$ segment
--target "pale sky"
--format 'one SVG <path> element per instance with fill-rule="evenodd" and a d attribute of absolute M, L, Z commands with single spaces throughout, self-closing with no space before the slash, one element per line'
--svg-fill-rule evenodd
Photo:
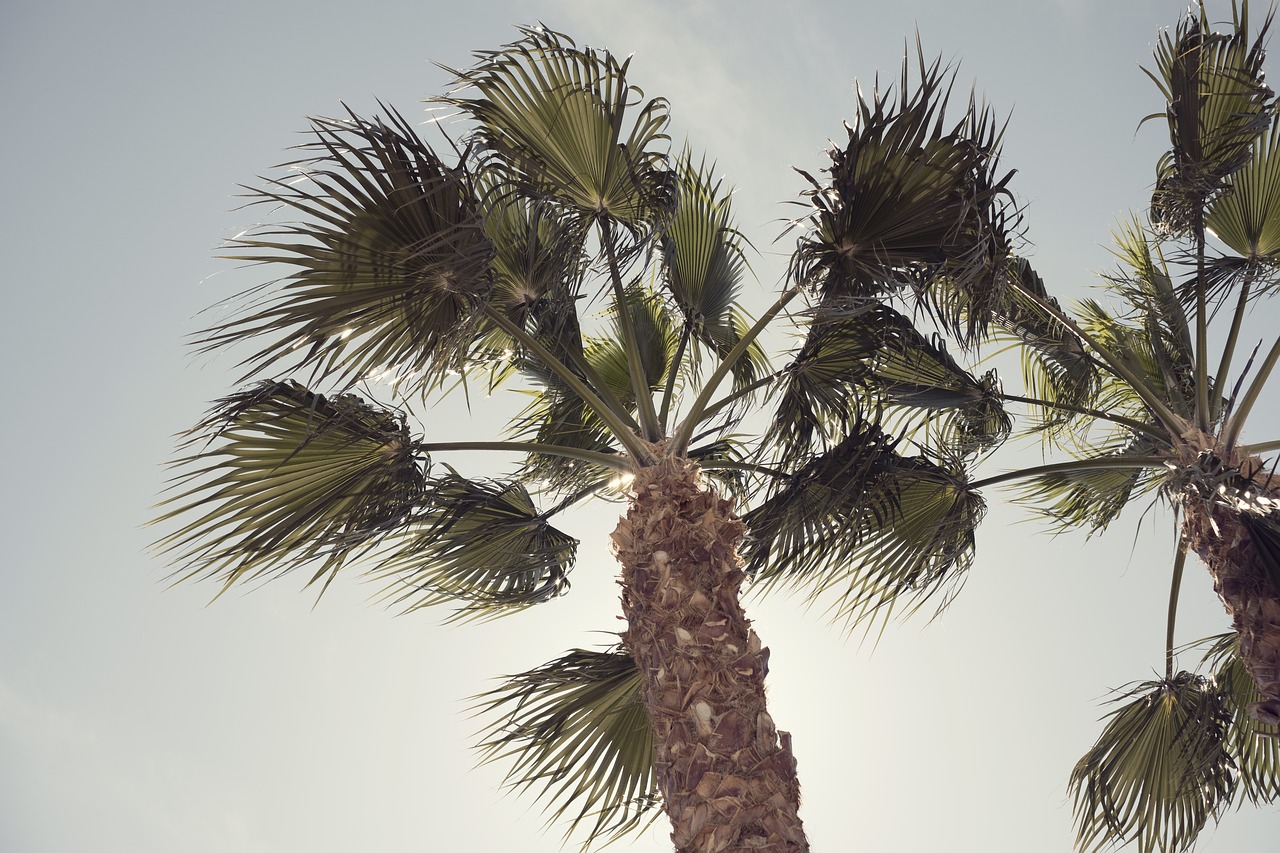
<path fill-rule="evenodd" d="M 447 79 L 430 61 L 464 66 L 470 52 L 513 40 L 513 24 L 542 21 L 591 45 L 634 56 L 633 81 L 672 102 L 675 139 L 705 150 L 737 190 L 737 222 L 758 248 L 756 307 L 778 285 L 787 245 L 771 243 L 803 182 L 788 167 L 821 168 L 823 145 L 853 113 L 853 81 L 896 78 L 904 45 L 918 28 L 927 52 L 961 60 L 961 88 L 973 82 L 1008 122 L 1004 159 L 1026 211 L 1033 260 L 1054 294 L 1078 299 L 1110 263 L 1104 245 L 1116 218 L 1146 203 L 1164 130 L 1137 122 L 1162 104 L 1139 66 L 1183 6 L 1170 0 L 814 2 L 362 2 L 9 2 L 0 11 L 0 100 L 5 112 L 0 240 L 10 389 L 3 435 L 5 555 L 0 582 L 0 850 L 16 853 L 349 853 L 356 850 L 559 850 L 532 800 L 502 794 L 498 768 L 475 769 L 465 698 L 575 647 L 600 647 L 619 626 L 613 560 L 605 541 L 618 507 L 597 508 L 567 528 L 583 540 L 570 595 L 533 611 L 484 625 L 441 626 L 445 612 L 396 616 L 370 600 L 377 588 L 341 577 L 316 607 L 300 575 L 210 601 L 213 585 L 165 586 L 166 568 L 144 553 L 155 533 L 142 527 L 163 484 L 173 436 L 235 386 L 234 357 L 192 357 L 183 345 L 203 309 L 258 279 L 212 257 L 221 241 L 257 221 L 258 211 L 237 210 L 236 187 L 286 160 L 309 114 L 374 113 L 379 97 L 413 119 Z M 1074 836 L 1066 778 L 1098 733 L 1108 691 L 1160 670 L 1172 540 L 1169 514 L 1137 505 L 1101 539 L 1051 535 L 992 490 L 969 584 L 943 617 L 894 623 L 873 651 L 786 595 L 749 604 L 758 632 L 773 651 L 769 684 L 772 716 L 793 735 L 814 851 L 1068 853 Z M 1202 853 L 1273 850 L 1280 810 L 1245 807 L 1202 835 Z M 1226 620 L 1197 563 L 1184 586 L 1180 642 L 1225 630 Z M 480 404 L 470 424 L 462 407 L 431 413 L 430 436 L 497 430 Z M 1245 440 L 1273 440 L 1280 415 L 1273 396 Z M 1250 343 L 1276 326 L 1277 305 L 1264 303 L 1251 318 Z M 669 851 L 663 820 L 626 850 Z M 472 476 L 498 472 L 471 458 L 458 463 Z"/>

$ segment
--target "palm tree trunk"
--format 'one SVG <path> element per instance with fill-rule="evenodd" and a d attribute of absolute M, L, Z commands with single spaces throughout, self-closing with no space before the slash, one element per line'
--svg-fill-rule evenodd
<path fill-rule="evenodd" d="M 1259 551 L 1236 509 L 1193 495 L 1184 500 L 1184 540 L 1206 565 L 1212 577 L 1215 589 L 1223 603 L 1239 637 L 1241 658 L 1259 690 L 1261 700 L 1249 706 L 1249 713 L 1261 723 L 1280 726 L 1280 597 Z"/>
<path fill-rule="evenodd" d="M 672 839 L 678 853 L 720 853 L 724 851 L 763 851 L 795 853 L 809 849 L 798 813 L 799 788 L 789 734 L 777 731 L 766 709 L 764 685 L 768 656 L 740 606 L 739 591 L 744 575 L 737 547 L 746 529 L 726 501 L 701 485 L 697 465 L 670 456 L 636 474 L 632 503 L 613 535 L 622 569 L 622 605 L 629 626 L 622 638 L 646 680 L 644 698 L 655 733 L 655 762 L 658 784 L 673 828 Z"/>

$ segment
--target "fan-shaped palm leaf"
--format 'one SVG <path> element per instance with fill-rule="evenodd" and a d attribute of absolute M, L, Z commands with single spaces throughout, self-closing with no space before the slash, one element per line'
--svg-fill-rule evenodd
<path fill-rule="evenodd" d="M 1280 257 L 1280 116 L 1272 116 L 1270 132 L 1258 137 L 1250 160 L 1240 169 L 1227 178 L 1224 192 L 1209 206 L 1204 222 L 1215 236 L 1244 259 L 1274 261 Z"/>
<path fill-rule="evenodd" d="M 517 482 L 467 480 L 451 470 L 446 475 L 430 481 L 413 521 L 387 542 L 392 551 L 370 572 L 373 577 L 386 583 L 385 599 L 408 610 L 441 603 L 460 603 L 459 618 L 499 615 L 556 597 L 568 589 L 568 575 L 575 561 L 577 540 L 552 527 L 536 507 L 524 486 Z"/>
<path fill-rule="evenodd" d="M 662 238 L 665 284 L 682 313 L 692 339 L 709 347 L 719 356 L 724 357 L 743 336 L 749 324 L 737 306 L 737 299 L 746 262 L 743 253 L 744 237 L 734 228 L 730 206 L 730 195 L 713 176 L 714 165 L 694 165 L 687 149 L 677 165 L 676 172 L 680 186 L 679 201 Z M 738 388 L 745 387 L 767 370 L 767 361 L 760 346 L 753 343 L 732 370 Z"/>
<path fill-rule="evenodd" d="M 393 112 L 391 124 L 375 119 L 312 119 L 316 157 L 294 165 L 302 180 L 271 180 L 251 198 L 277 204 L 302 217 L 301 221 L 260 227 L 232 241 L 233 259 L 292 266 L 297 270 L 281 280 L 241 295 L 255 297 L 241 316 L 206 331 L 204 341 L 209 348 L 263 336 L 272 340 L 246 361 L 255 371 L 283 361 L 295 368 L 313 367 L 319 377 L 347 383 L 392 372 L 412 388 L 424 388 L 451 369 L 458 369 L 476 333 L 480 307 L 490 296 L 492 246 L 482 229 L 470 180 L 463 169 L 449 167 Z"/>
<path fill-rule="evenodd" d="M 579 365 L 582 355 L 582 341 L 577 310 L 585 264 L 585 232 L 579 223 L 547 203 L 530 202 L 490 189 L 483 192 L 482 210 L 484 229 L 496 250 L 491 264 L 494 286 L 492 301 L 493 309 L 503 312 L 512 323 L 530 332 L 565 364 Z M 504 378 L 526 357 L 520 344 L 500 328 L 490 326 L 472 359 L 497 378 Z"/>
<path fill-rule="evenodd" d="M 1012 425 L 1001 404 L 999 384 L 993 371 L 981 379 L 973 377 L 950 356 L 941 337 L 928 338 L 915 329 L 911 321 L 888 306 L 882 304 L 826 320 L 820 312 L 811 325 L 803 345 L 784 374 L 772 432 L 785 460 L 808 452 L 815 438 L 823 442 L 833 433 L 837 435 L 862 411 L 874 411 L 884 405 L 913 408 L 940 445 L 951 446 L 965 453 L 997 445 L 1008 433 Z"/>
<path fill-rule="evenodd" d="M 1257 687 L 1239 655 L 1239 635 L 1232 632 L 1215 637 L 1204 657 L 1204 663 L 1209 666 L 1231 716 L 1227 731 L 1226 743 L 1239 775 L 1240 791 L 1254 805 L 1280 800 L 1280 729 L 1261 723 L 1247 712 L 1249 705 L 1262 699 Z"/>
<path fill-rule="evenodd" d="M 161 506 L 175 506 L 157 521 L 199 512 L 197 519 L 159 541 L 157 548 L 172 555 L 183 577 L 206 576 L 221 579 L 224 589 L 239 580 L 256 577 L 271 570 L 287 571 L 318 556 L 326 559 L 311 581 L 338 570 L 346 556 L 404 523 L 421 499 L 426 483 L 402 416 L 373 406 L 350 394 L 327 398 L 292 382 L 265 382 L 220 401 L 208 417 L 188 434 L 183 446 L 193 453 L 177 461 L 179 493 Z"/>
<path fill-rule="evenodd" d="M 1149 492 L 1161 483 L 1165 468 L 1151 460 L 1168 449 L 1166 444 L 1146 435 L 1129 439 L 1121 449 L 1108 453 L 1103 449 L 1094 456 L 1080 456 L 1080 463 L 1097 462 L 1108 464 L 1095 467 L 1066 468 L 1041 473 L 1022 481 L 1019 487 L 1020 499 L 1034 507 L 1038 514 L 1049 519 L 1060 529 L 1083 527 L 1091 534 L 1102 532 L 1136 496 Z M 1132 460 L 1134 465 L 1125 465 L 1126 460 Z"/>
<path fill-rule="evenodd" d="M 1098 741 L 1079 761 L 1071 775 L 1079 850 L 1100 850 L 1119 843 L 1135 843 L 1138 853 L 1176 853 L 1189 849 L 1210 816 L 1216 817 L 1229 803 L 1236 785 L 1231 760 L 1225 745 L 1229 715 L 1213 683 L 1184 671 L 1171 679 L 1139 684 L 1114 701 L 1126 703 L 1114 711 Z"/>
<path fill-rule="evenodd" d="M 646 824 L 660 814 L 654 767 L 653 734 L 642 699 L 643 680 L 630 656 L 620 651 L 594 652 L 579 649 L 533 670 L 512 677 L 499 688 L 476 697 L 472 710 L 493 720 L 484 728 L 479 748 L 485 761 L 512 761 L 506 782 L 516 791 L 532 791 L 544 802 L 550 821 L 568 820 L 567 838 L 580 825 L 586 825 L 587 841 L 616 838 Z"/>
<path fill-rule="evenodd" d="M 626 79 L 630 59 L 620 62 L 609 52 L 577 47 L 570 37 L 539 27 L 521 29 L 524 38 L 497 51 L 476 52 L 477 64 L 468 70 L 448 69 L 456 75 L 460 91 L 441 100 L 466 112 L 480 124 L 475 139 L 502 173 L 505 186 L 528 197 L 555 199 L 589 221 L 607 217 L 638 235 L 668 216 L 676 198 L 673 179 L 665 166 L 667 103 L 661 99 L 643 100 L 643 93 Z"/>
<path fill-rule="evenodd" d="M 980 495 L 967 489 L 962 477 L 922 458 L 904 458 L 894 451 L 892 441 L 871 424 L 860 424 L 844 441 L 802 466 L 791 477 L 779 479 L 769 499 L 744 515 L 749 535 L 742 553 L 749 573 L 767 586 L 782 583 L 807 586 L 815 596 L 831 590 L 836 594 L 835 615 L 851 624 L 871 615 L 888 616 L 897 604 L 906 603 L 911 612 L 933 595 L 961 577 L 972 560 L 975 529 L 986 509 Z"/>
<path fill-rule="evenodd" d="M 1172 33 L 1163 33 L 1157 46 L 1155 72 L 1147 71 L 1169 105 L 1165 114 L 1172 146 L 1157 166 L 1157 183 L 1151 206 L 1153 221 L 1180 234 L 1190 227 L 1203 202 L 1222 188 L 1227 178 L 1249 162 L 1255 141 L 1269 125 L 1271 92 L 1263 80 L 1263 43 L 1272 18 L 1269 14 L 1251 44 L 1247 4 L 1233 8 L 1232 31 L 1228 34 L 1212 32 L 1203 3 L 1188 13 Z"/>
<path fill-rule="evenodd" d="M 928 66 L 918 54 L 918 81 L 912 89 L 905 61 L 896 99 L 892 90 L 859 97 L 858 117 L 844 148 L 832 148 L 828 183 L 801 172 L 814 188 L 806 193 L 815 209 L 809 218 L 812 231 L 799 241 L 792 263 L 796 279 L 819 283 L 823 303 L 864 300 L 907 285 L 928 296 L 951 327 L 959 326 L 957 304 L 947 293 L 966 294 L 968 333 L 981 329 L 1003 286 L 1002 270 L 1009 247 L 1007 198 L 1003 187 L 1009 176 L 996 177 L 1000 138 L 991 111 L 971 102 L 962 118 L 948 129 L 943 120 L 955 73 L 937 61 Z"/>

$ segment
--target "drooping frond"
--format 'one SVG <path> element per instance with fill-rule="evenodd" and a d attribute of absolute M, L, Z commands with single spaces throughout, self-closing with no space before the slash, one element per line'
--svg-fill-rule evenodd
<path fill-rule="evenodd" d="M 578 46 L 568 36 L 540 27 L 521 28 L 523 38 L 496 51 L 475 52 L 476 64 L 467 70 L 447 69 L 456 75 L 457 90 L 439 101 L 463 110 L 479 123 L 474 141 L 491 167 L 497 169 L 506 188 L 523 196 L 554 200 L 590 222 L 606 218 L 641 238 L 669 216 L 677 198 L 673 178 L 666 166 L 668 108 L 665 99 L 644 99 L 642 91 L 627 80 L 630 59 L 620 62 L 609 52 Z"/>
<path fill-rule="evenodd" d="M 925 424 L 928 442 L 965 454 L 996 445 L 1009 433 L 1011 423 L 1001 404 L 998 380 L 993 372 L 982 378 L 973 377 L 950 356 L 940 336 L 926 337 L 904 316 L 886 305 L 878 304 L 863 310 L 838 314 L 828 319 L 821 312 L 813 319 L 804 343 L 783 375 L 772 431 L 784 460 L 809 452 L 815 441 L 824 447 L 831 435 L 842 436 L 847 425 L 864 412 L 876 411 L 885 406 L 915 409 L 915 422 Z"/>
<path fill-rule="evenodd" d="M 980 495 L 967 489 L 962 476 L 919 457 L 907 458 L 896 454 L 893 442 L 872 424 L 859 424 L 842 442 L 798 467 L 793 475 L 778 480 L 768 498 L 743 516 L 749 532 L 742 552 L 748 573 L 767 586 L 790 583 L 808 588 L 816 596 L 832 591 L 836 616 L 852 625 L 868 616 L 887 616 L 900 603 L 910 612 L 942 589 L 954 589 L 973 558 L 973 532 L 986 509 Z M 943 592 L 943 606 L 952 594 Z"/>
<path fill-rule="evenodd" d="M 1272 93 L 1263 80 L 1264 41 L 1272 19 L 1269 13 L 1251 43 L 1247 3 L 1233 8 L 1232 30 L 1228 33 L 1213 33 L 1203 2 L 1187 13 L 1173 31 L 1162 34 L 1155 52 L 1155 70 L 1147 72 L 1168 104 L 1165 114 L 1172 146 L 1157 165 L 1157 182 L 1151 205 L 1152 221 L 1178 235 L 1191 228 L 1202 205 L 1223 189 L 1227 179 L 1250 161 L 1255 141 L 1269 126 Z"/>
<path fill-rule="evenodd" d="M 221 581 L 223 587 L 272 572 L 284 572 L 320 557 L 325 560 L 311 580 L 335 573 L 349 554 L 401 526 L 420 502 L 426 484 L 403 417 L 347 394 L 328 398 L 290 382 L 265 382 L 221 400 L 206 419 L 188 433 L 182 447 L 190 454 L 177 460 L 176 494 L 160 506 L 169 508 L 157 521 L 198 513 L 198 518 L 156 543 L 159 550 L 171 556 L 181 578 L 208 577 Z"/>
<path fill-rule="evenodd" d="M 490 295 L 493 246 L 483 232 L 471 181 L 462 167 L 448 167 L 395 112 L 390 124 L 378 119 L 312 119 L 313 142 L 301 147 L 317 154 L 294 165 L 297 177 L 270 180 L 250 195 L 255 201 L 280 205 L 299 220 L 259 227 L 232 240 L 227 258 L 293 268 L 292 272 L 240 296 L 248 302 L 239 315 L 202 333 L 207 349 L 262 337 L 269 341 L 245 361 L 253 370 L 310 368 L 318 378 L 348 385 L 362 379 L 389 377 L 413 391 L 427 388 L 447 371 L 459 368 L 478 330 L 479 308 Z"/>
<path fill-rule="evenodd" d="M 962 117 L 948 127 L 945 114 L 955 74 L 938 60 L 929 65 L 917 49 L 917 83 L 910 83 L 910 62 L 905 60 L 897 92 L 876 88 L 869 98 L 860 94 L 856 123 L 848 128 L 848 143 L 830 150 L 829 182 L 801 173 L 813 188 L 805 193 L 814 209 L 808 220 L 810 231 L 801 237 L 792 260 L 793 276 L 818 288 L 821 304 L 854 303 L 908 286 L 930 301 L 944 323 L 957 331 L 960 321 L 959 303 L 950 294 L 964 294 L 966 335 L 969 339 L 983 327 L 1003 288 L 1002 277 L 1013 225 L 1005 186 L 1011 174 L 997 175 L 1000 134 L 991 111 L 971 100 Z"/>
<path fill-rule="evenodd" d="M 1262 698 L 1239 654 L 1239 636 L 1235 631 L 1215 637 L 1204 657 L 1204 663 L 1213 671 L 1213 678 L 1231 715 L 1227 730 L 1226 742 L 1239 776 L 1241 794 L 1255 805 L 1280 801 L 1280 728 L 1261 723 L 1247 712 L 1248 707 Z"/>
<path fill-rule="evenodd" d="M 1165 469 L 1161 466 L 1135 464 L 1131 467 L 1083 467 L 1088 462 L 1122 463 L 1128 458 L 1151 458 L 1154 454 L 1167 451 L 1167 447 L 1146 436 L 1130 439 L 1125 446 L 1113 452 L 1079 457 L 1082 467 L 1044 473 L 1022 481 L 1019 486 L 1019 498 L 1061 530 L 1083 526 L 1091 535 L 1101 532 L 1118 517 L 1135 496 L 1149 492 L 1159 485 Z"/>
<path fill-rule="evenodd" d="M 1114 701 L 1125 703 L 1113 711 L 1097 743 L 1079 760 L 1071 775 L 1078 850 L 1095 852 L 1117 844 L 1134 844 L 1137 853 L 1178 853 L 1189 850 L 1210 816 L 1216 818 L 1229 804 L 1235 788 L 1235 776 L 1226 746 L 1229 715 L 1214 684 L 1203 678 L 1181 671 L 1173 679 L 1138 684 Z"/>
<path fill-rule="evenodd" d="M 995 340 L 1010 340 L 1020 345 L 1023 381 L 1027 394 L 1048 404 L 1034 407 L 1036 419 L 1030 430 L 1042 433 L 1047 441 L 1054 442 L 1079 419 L 1080 413 L 1071 410 L 1090 406 L 1097 390 L 1098 370 L 1078 336 L 1052 315 L 1044 306 L 1061 311 L 1058 301 L 1049 295 L 1041 278 L 1025 258 L 1011 258 L 1007 288 L 1004 300 L 995 306 L 988 332 Z"/>
<path fill-rule="evenodd" d="M 542 801 L 551 821 L 567 820 L 566 839 L 581 825 L 585 830 L 584 848 L 589 842 L 612 840 L 644 826 L 661 814 L 653 761 L 653 734 L 642 699 L 643 680 L 629 655 L 619 650 L 595 652 L 578 649 L 531 671 L 513 676 L 498 688 L 474 698 L 473 712 L 490 719 L 482 732 L 479 746 L 484 762 L 511 762 L 506 783 L 517 792 L 531 792 Z"/>
<path fill-rule="evenodd" d="M 749 325 L 737 302 L 742 277 L 747 265 L 743 250 L 745 239 L 735 228 L 730 207 L 731 195 L 713 175 L 714 164 L 693 164 L 690 153 L 686 149 L 677 165 L 676 173 L 679 183 L 679 199 L 675 212 L 662 236 L 664 283 L 682 313 L 693 343 L 707 346 L 718 356 L 724 357 L 742 337 Z M 732 369 L 737 387 L 749 384 L 767 371 L 767 361 L 761 347 L 755 342 Z"/>
<path fill-rule="evenodd" d="M 451 471 L 429 482 L 420 507 L 411 522 L 387 541 L 389 552 L 369 573 L 384 585 L 384 600 L 407 611 L 441 603 L 458 605 L 457 618 L 468 619 L 501 615 L 554 598 L 568 589 L 568 576 L 576 557 L 577 540 L 551 526 L 520 482 L 508 481 L 468 480 Z"/>

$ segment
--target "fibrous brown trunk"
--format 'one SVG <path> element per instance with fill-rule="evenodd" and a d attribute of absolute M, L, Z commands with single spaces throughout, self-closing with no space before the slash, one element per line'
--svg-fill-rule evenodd
<path fill-rule="evenodd" d="M 622 638 L 645 678 L 644 698 L 655 733 L 655 773 L 673 829 L 671 837 L 678 853 L 720 853 L 724 851 L 805 851 L 809 849 L 798 814 L 799 788 L 789 734 L 777 731 L 766 709 L 764 685 L 768 656 L 740 606 L 739 591 L 744 575 L 737 548 L 745 529 L 726 501 L 701 485 L 697 467 L 685 459 L 666 458 L 636 474 L 630 508 L 613 535 L 622 569 L 622 603 L 628 626 Z"/>
<path fill-rule="evenodd" d="M 1243 510 L 1232 503 L 1248 504 L 1250 494 L 1275 497 L 1277 483 L 1262 473 L 1260 459 L 1228 459 L 1223 464 L 1240 475 L 1219 489 L 1203 488 L 1192 491 L 1183 501 L 1184 517 L 1183 530 L 1184 544 L 1199 556 L 1211 575 L 1215 589 L 1223 603 L 1239 637 L 1241 659 L 1259 690 L 1261 699 L 1249 707 L 1250 714 L 1261 723 L 1280 726 L 1280 596 L 1259 550 L 1242 519 Z"/>

